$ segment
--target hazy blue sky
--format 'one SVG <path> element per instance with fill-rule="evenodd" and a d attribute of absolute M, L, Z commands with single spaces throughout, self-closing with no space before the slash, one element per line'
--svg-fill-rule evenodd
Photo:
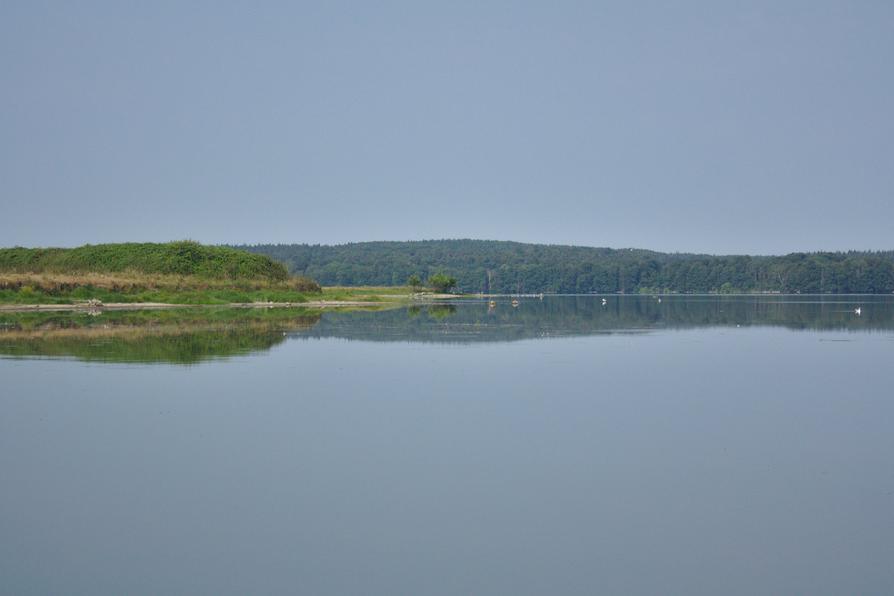
<path fill-rule="evenodd" d="M 894 247 L 894 2 L 486 2 L 206 2 L 3 2 L 0 9 L 0 245 L 71 245 L 89 242 L 191 238 L 207 242 L 317 242 L 463 237 L 723 253 Z"/>

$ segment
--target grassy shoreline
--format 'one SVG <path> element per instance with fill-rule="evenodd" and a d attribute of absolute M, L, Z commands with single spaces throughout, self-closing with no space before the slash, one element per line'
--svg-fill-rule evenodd
<path fill-rule="evenodd" d="M 304 306 L 312 308 L 389 305 L 405 304 L 422 299 L 446 297 L 442 295 L 416 293 L 409 287 L 328 287 L 309 292 L 305 280 L 270 281 L 266 280 L 212 280 L 188 276 L 124 272 L 119 274 L 91 273 L 81 275 L 46 273 L 0 273 L 0 311 L 9 312 L 27 310 L 59 311 L 101 308 L 105 310 L 164 309 L 188 306 L 261 307 L 281 307 Z"/>
<path fill-rule="evenodd" d="M 419 294 L 409 287 L 322 287 L 315 281 L 305 277 L 290 275 L 284 265 L 266 256 L 225 247 L 206 246 L 190 241 L 164 243 L 134 243 L 87 245 L 75 248 L 0 248 L 0 311 L 39 309 L 47 310 L 169 308 L 177 306 L 234 306 L 238 307 L 307 305 L 313 307 L 350 306 L 407 303 L 422 296 L 430 298 L 433 294 Z"/>

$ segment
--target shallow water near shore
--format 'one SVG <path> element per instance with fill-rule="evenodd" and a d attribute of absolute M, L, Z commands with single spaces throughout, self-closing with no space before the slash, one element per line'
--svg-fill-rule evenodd
<path fill-rule="evenodd" d="M 376 312 L 257 313 L 254 319 L 174 313 L 163 319 L 110 313 L 6 317 L 0 323 L 0 592 L 14 594 L 595 594 L 891 593 L 894 589 L 894 366 L 894 299 L 886 296 L 666 296 L 546 297 L 542 300 L 463 300 Z"/>

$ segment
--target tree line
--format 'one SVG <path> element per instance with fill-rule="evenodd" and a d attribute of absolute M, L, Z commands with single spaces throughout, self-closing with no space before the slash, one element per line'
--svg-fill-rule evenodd
<path fill-rule="evenodd" d="M 440 274 L 455 278 L 457 289 L 464 292 L 506 293 L 727 293 L 750 292 L 815 293 L 894 293 L 894 251 L 862 251 L 795 253 L 782 256 L 714 255 L 658 252 L 638 249 L 617 249 L 475 240 L 432 240 L 401 242 L 368 242 L 337 245 L 283 244 L 242 245 L 235 247 L 268 256 L 284 263 L 292 273 L 311 277 L 323 285 L 405 285 L 410 278 L 427 279 Z"/>

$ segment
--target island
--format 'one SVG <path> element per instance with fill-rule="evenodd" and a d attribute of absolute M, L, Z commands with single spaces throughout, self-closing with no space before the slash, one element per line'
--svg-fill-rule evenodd
<path fill-rule="evenodd" d="M 322 287 L 311 278 L 290 274 L 286 266 L 268 256 L 228 247 L 203 245 L 190 240 L 164 243 L 126 243 L 87 245 L 74 248 L 0 248 L 0 310 L 9 311 L 33 310 L 54 311 L 83 309 L 87 310 L 160 309 L 194 306 L 327 308 L 393 305 L 398 306 L 412 301 L 444 296 L 420 287 Z"/>

